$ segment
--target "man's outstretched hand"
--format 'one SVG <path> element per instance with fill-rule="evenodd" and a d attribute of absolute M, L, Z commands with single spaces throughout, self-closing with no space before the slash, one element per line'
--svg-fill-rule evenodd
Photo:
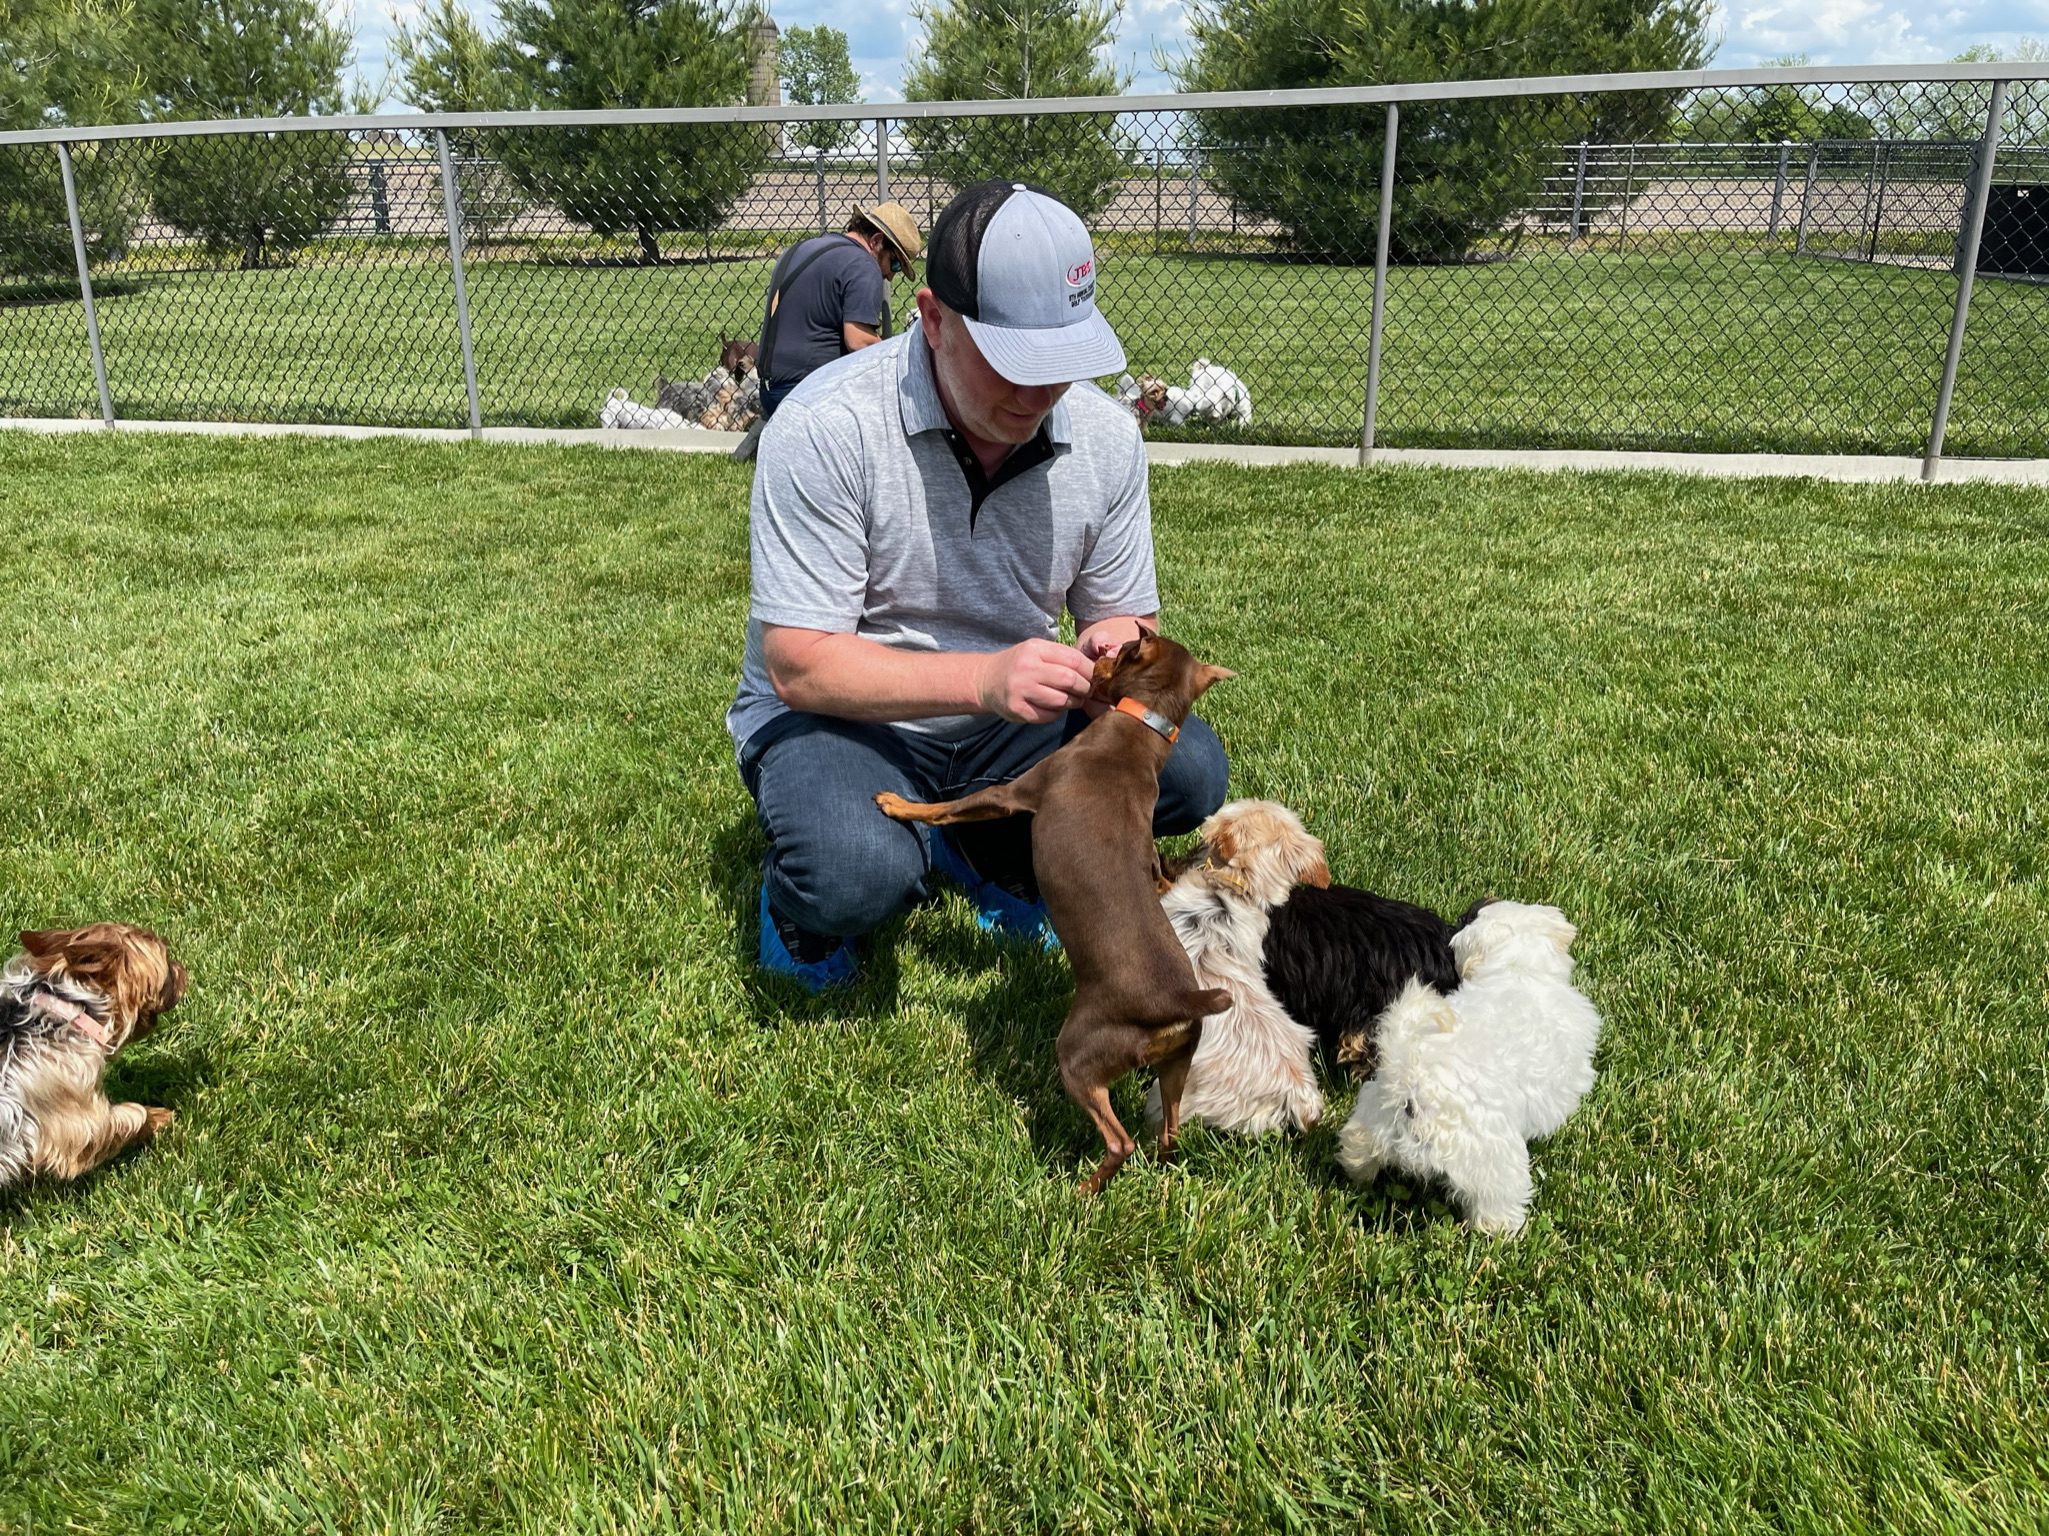
<path fill-rule="evenodd" d="M 1051 722 L 1088 699 L 1093 679 L 1092 661 L 1078 648 L 1043 639 L 1032 639 L 986 656 L 977 672 L 977 691 L 984 711 L 1018 723 L 1040 724 Z"/>

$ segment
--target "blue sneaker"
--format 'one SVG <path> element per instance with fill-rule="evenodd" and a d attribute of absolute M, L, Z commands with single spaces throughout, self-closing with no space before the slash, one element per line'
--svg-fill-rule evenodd
<path fill-rule="evenodd" d="M 850 945 L 843 940 L 820 961 L 801 962 L 790 952 L 771 910 L 765 883 L 761 891 L 759 906 L 758 964 L 764 971 L 791 979 L 814 995 L 852 980 L 857 970 L 857 962 Z"/>
<path fill-rule="evenodd" d="M 986 932 L 1006 941 L 1036 942 L 1049 953 L 1062 948 L 1043 902 L 1029 902 L 982 878 L 974 871 L 942 828 L 932 828 L 929 839 L 932 867 L 960 887 L 975 907 L 978 925 Z"/>

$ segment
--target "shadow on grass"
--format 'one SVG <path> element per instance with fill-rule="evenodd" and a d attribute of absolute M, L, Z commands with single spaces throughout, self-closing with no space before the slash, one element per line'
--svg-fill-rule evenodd
<path fill-rule="evenodd" d="M 712 842 L 712 888 L 726 917 L 732 951 L 749 1014 L 765 1030 L 807 1021 L 867 1019 L 894 1013 L 899 1003 L 900 973 L 897 949 L 903 921 L 894 919 L 856 945 L 861 964 L 853 984 L 813 996 L 793 981 L 764 972 L 758 965 L 760 873 L 766 845 L 754 815 L 744 813 L 714 835 Z"/>
<path fill-rule="evenodd" d="M 0 284 L 0 309 L 81 303 L 81 291 L 75 278 Z M 95 301 L 128 295 L 144 288 L 145 280 L 138 277 L 110 278 L 96 277 L 93 282 Z"/>
<path fill-rule="evenodd" d="M 977 932 L 970 955 L 956 942 L 934 946 L 936 963 L 992 966 L 999 972 L 996 984 L 981 990 L 963 1012 L 962 1023 L 974 1070 L 1022 1108 L 1028 1138 L 1050 1177 L 1064 1175 L 1086 1158 L 1093 1161 L 1103 1150 L 1090 1121 L 1067 1096 L 1057 1068 L 1057 1041 L 1073 999 L 1072 973 L 1063 952 L 1047 952 L 1032 944 L 999 939 Z"/>
<path fill-rule="evenodd" d="M 133 1102 L 182 1112 L 197 1089 L 213 1081 L 213 1059 L 202 1051 L 188 1050 L 176 1054 L 149 1049 L 134 1059 L 125 1055 L 110 1066 L 102 1085 L 113 1103 Z M 149 1153 L 150 1141 L 130 1147 L 78 1179 L 66 1182 L 39 1177 L 0 1191 L 0 1221 L 10 1222 L 34 1208 L 66 1207 L 89 1199 L 101 1180 L 116 1175 L 134 1158 Z M 175 1124 L 167 1134 L 175 1134 Z"/>

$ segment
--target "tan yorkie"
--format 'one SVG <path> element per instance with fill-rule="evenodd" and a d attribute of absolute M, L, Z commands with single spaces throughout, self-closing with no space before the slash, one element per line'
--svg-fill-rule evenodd
<path fill-rule="evenodd" d="M 187 974 L 158 935 L 124 923 L 102 922 L 76 929 L 23 932 L 18 936 L 25 952 L 0 971 L 0 1189 L 36 1174 L 72 1180 L 154 1134 L 173 1118 L 171 1110 L 132 1103 L 111 1104 L 100 1088 L 106 1064 L 121 1049 L 153 1028 L 159 1015 L 175 1006 L 186 991 Z"/>

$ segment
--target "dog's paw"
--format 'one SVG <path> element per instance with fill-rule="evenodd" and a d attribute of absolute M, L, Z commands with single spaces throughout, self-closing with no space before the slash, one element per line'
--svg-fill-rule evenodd
<path fill-rule="evenodd" d="M 898 820 L 907 819 L 907 814 L 912 808 L 912 803 L 893 792 L 878 792 L 874 798 L 877 806 L 886 815 Z"/>
<path fill-rule="evenodd" d="M 1520 1207 L 1504 1207 L 1486 1210 L 1474 1210 L 1468 1213 L 1465 1224 L 1474 1231 L 1499 1240 L 1512 1239 L 1520 1234 L 1525 1224 L 1526 1212 Z"/>
<path fill-rule="evenodd" d="M 1364 1185 L 1372 1182 L 1390 1162 L 1376 1138 L 1349 1120 L 1339 1131 L 1336 1159 L 1343 1172 L 1355 1184 Z"/>
<path fill-rule="evenodd" d="M 142 1133 L 145 1137 L 152 1137 L 175 1121 L 176 1117 L 174 1110 L 160 1107 L 148 1107 L 145 1111 L 145 1123 Z"/>

